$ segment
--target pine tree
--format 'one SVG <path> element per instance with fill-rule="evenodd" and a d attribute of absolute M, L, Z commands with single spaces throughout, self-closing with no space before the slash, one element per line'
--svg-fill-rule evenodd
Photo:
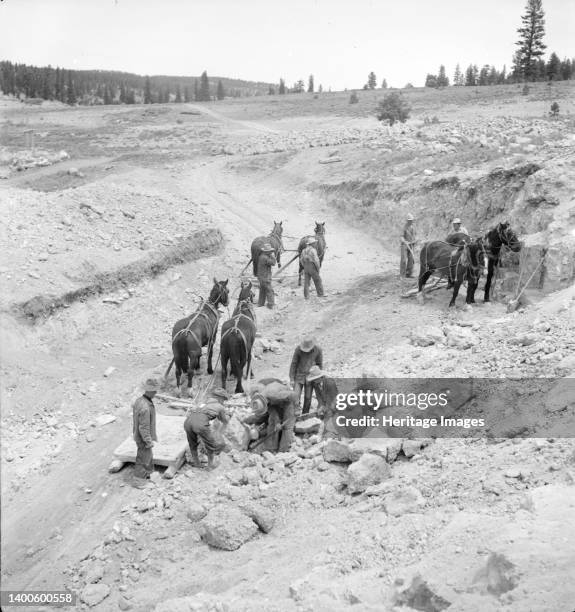
<path fill-rule="evenodd" d="M 278 93 L 281 95 L 285 94 L 286 92 L 285 82 L 284 79 L 280 78 L 279 83 L 279 88 Z"/>
<path fill-rule="evenodd" d="M 271 85 L 269 85 L 268 90 L 268 95 L 275 95 L 275 88 Z"/>
<path fill-rule="evenodd" d="M 385 77 L 382 81 L 381 88 L 383 89 L 387 89 L 388 87 L 388 85 L 386 80 Z"/>
<path fill-rule="evenodd" d="M 176 87 L 175 103 L 181 103 L 182 101 L 181 90 L 179 82 Z"/>
<path fill-rule="evenodd" d="M 197 79 L 194 79 L 194 101 L 200 101 L 199 92 L 198 82 Z"/>
<path fill-rule="evenodd" d="M 440 65 L 439 72 L 437 76 L 437 87 L 445 87 L 449 86 L 449 79 L 446 75 L 445 65 Z"/>
<path fill-rule="evenodd" d="M 377 86 L 377 81 L 375 73 L 373 72 L 374 71 L 370 72 L 368 76 L 368 80 L 367 84 L 369 89 L 375 89 Z"/>
<path fill-rule="evenodd" d="M 307 92 L 310 93 L 314 93 L 314 79 L 313 75 L 309 75 L 308 82 L 308 87 Z"/>
<path fill-rule="evenodd" d="M 554 51 L 550 56 L 546 66 L 546 78 L 549 80 L 562 80 L 561 62 L 559 58 Z"/>
<path fill-rule="evenodd" d="M 144 104 L 152 104 L 151 84 L 150 77 L 146 75 L 145 79 L 144 94 Z"/>
<path fill-rule="evenodd" d="M 561 63 L 561 71 L 562 79 L 564 80 L 568 80 L 572 78 L 573 72 L 573 65 L 571 61 L 569 59 L 565 58 Z"/>
<path fill-rule="evenodd" d="M 189 103 L 191 100 L 190 90 L 188 86 L 187 85 L 184 89 L 184 101 L 185 103 Z"/>
<path fill-rule="evenodd" d="M 322 84 L 320 84 L 318 89 L 318 93 L 323 93 L 323 88 Z"/>
<path fill-rule="evenodd" d="M 463 76 L 461 70 L 460 65 L 461 64 L 457 63 L 454 74 L 453 78 L 453 82 L 454 86 L 460 86 L 464 84 Z"/>
<path fill-rule="evenodd" d="M 481 69 L 479 75 L 479 77 L 477 83 L 479 86 L 483 86 L 488 84 L 489 72 L 490 68 L 489 65 L 484 65 Z"/>
<path fill-rule="evenodd" d="M 120 85 L 120 91 L 119 100 L 120 104 L 125 104 L 126 102 L 126 89 L 124 84 L 123 81 Z"/>
<path fill-rule="evenodd" d="M 106 85 L 104 91 L 104 96 L 103 101 L 104 99 L 104 105 L 108 105 L 112 104 L 112 99 L 110 89 L 108 85 Z"/>
<path fill-rule="evenodd" d="M 379 103 L 376 112 L 378 120 L 388 123 L 392 127 L 396 121 L 404 123 L 409 116 L 411 108 L 408 102 L 400 94 L 391 92 L 385 95 L 383 99 Z"/>
<path fill-rule="evenodd" d="M 207 71 L 204 71 L 201 75 L 200 80 L 199 97 L 200 101 L 210 101 L 211 99 L 210 89 Z"/>
<path fill-rule="evenodd" d="M 225 97 L 225 91 L 221 80 L 218 80 L 217 91 L 216 96 L 218 101 L 219 100 L 223 100 Z"/>
<path fill-rule="evenodd" d="M 67 92 L 67 104 L 72 105 L 76 104 L 77 100 L 74 85 L 72 78 L 72 71 L 68 71 Z"/>
<path fill-rule="evenodd" d="M 543 38 L 545 34 L 545 25 L 544 12 L 542 6 L 542 0 L 527 0 L 525 9 L 525 13 L 522 17 L 522 26 L 517 31 L 520 37 L 516 44 L 519 48 L 519 55 L 518 59 L 522 77 L 525 80 L 534 80 L 535 74 L 539 69 L 536 62 L 544 53 L 546 46 L 543 42 Z"/>

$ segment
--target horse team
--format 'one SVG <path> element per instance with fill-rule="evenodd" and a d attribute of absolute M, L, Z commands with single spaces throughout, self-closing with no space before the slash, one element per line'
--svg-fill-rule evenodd
<path fill-rule="evenodd" d="M 481 237 L 471 240 L 467 234 L 457 234 L 450 236 L 448 242 L 432 241 L 424 244 L 420 253 L 420 269 L 418 283 L 418 297 L 423 298 L 423 289 L 431 274 L 447 277 L 453 292 L 449 306 L 454 306 L 462 281 L 467 280 L 466 304 L 476 303 L 474 298 L 480 276 L 487 260 L 488 267 L 484 299 L 488 303 L 494 273 L 500 262 L 501 249 L 504 245 L 513 252 L 518 252 L 522 246 L 508 222 L 499 224 Z M 207 373 L 213 375 L 212 358 L 220 318 L 219 305 L 228 306 L 229 298 L 228 280 L 220 281 L 215 279 L 208 300 L 203 301 L 193 314 L 178 321 L 172 329 L 172 347 L 176 369 L 176 380 L 179 394 L 182 373 L 187 374 L 187 392 L 191 395 L 193 370 L 199 370 L 202 347 L 207 346 Z M 236 379 L 235 393 L 243 393 L 242 378 L 251 376 L 251 355 L 257 329 L 252 282 L 242 281 L 237 304 L 230 319 L 223 323 L 220 344 L 221 372 L 222 387 L 225 388 L 229 366 L 232 374 Z M 253 274 L 257 277 L 257 263 L 264 244 L 270 244 L 275 252 L 277 263 L 281 267 L 280 257 L 284 249 L 282 238 L 283 230 L 282 222 L 274 222 L 274 227 L 268 236 L 257 237 L 251 244 L 251 259 L 245 269 L 253 262 Z M 325 223 L 316 222 L 314 230 L 315 244 L 321 266 L 327 248 L 325 238 Z M 299 243 L 297 251 L 300 256 L 307 243 L 308 236 L 304 236 Z M 300 261 L 297 286 L 301 285 L 302 266 Z"/>
<path fill-rule="evenodd" d="M 466 304 L 475 304 L 475 294 L 482 271 L 487 261 L 487 275 L 484 293 L 484 301 L 489 302 L 492 282 L 495 270 L 500 265 L 501 250 L 504 246 L 517 253 L 521 250 L 521 244 L 516 234 L 511 228 L 509 222 L 502 222 L 481 237 L 471 240 L 467 234 L 459 233 L 449 236 L 447 241 L 432 241 L 424 244 L 420 253 L 420 269 L 418 281 L 418 299 L 423 300 L 423 289 L 428 279 L 433 274 L 448 278 L 449 286 L 454 288 L 449 306 L 454 306 L 460 287 L 465 279 L 467 283 Z"/>

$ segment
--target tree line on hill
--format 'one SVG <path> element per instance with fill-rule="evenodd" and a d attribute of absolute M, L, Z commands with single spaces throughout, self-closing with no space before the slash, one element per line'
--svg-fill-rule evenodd
<path fill-rule="evenodd" d="M 569 80 L 575 78 L 575 58 L 561 60 L 556 52 L 551 53 L 547 61 L 542 58 L 547 47 L 543 41 L 545 33 L 545 18 L 542 0 L 527 0 L 524 13 L 521 17 L 521 26 L 517 30 L 519 37 L 515 44 L 518 47 L 513 57 L 512 67 L 508 75 L 505 65 L 500 72 L 492 65 L 484 65 L 481 69 L 475 64 L 470 64 L 463 73 L 458 62 L 453 77 L 453 86 L 472 86 L 491 85 L 505 83 Z M 425 87 L 448 87 L 450 83 L 445 70 L 445 66 L 441 64 L 438 74 L 428 74 L 425 81 Z"/>
<path fill-rule="evenodd" d="M 6 95 L 11 95 L 21 98 L 38 98 L 46 100 L 55 100 L 71 105 L 78 104 L 87 105 L 110 104 L 161 103 L 177 103 L 199 101 L 221 100 L 227 97 L 240 97 L 267 94 L 271 86 L 269 83 L 245 81 L 225 78 L 210 79 L 205 70 L 200 77 L 142 76 L 126 72 L 91 70 L 68 70 L 63 68 L 39 67 L 7 61 L 0 61 L 0 90 Z"/>

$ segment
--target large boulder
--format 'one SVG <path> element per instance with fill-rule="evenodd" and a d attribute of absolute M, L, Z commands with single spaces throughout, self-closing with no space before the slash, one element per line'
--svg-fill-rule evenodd
<path fill-rule="evenodd" d="M 375 485 L 391 477 L 391 470 L 385 459 L 373 454 L 367 453 L 362 455 L 360 459 L 349 466 L 347 473 L 347 484 L 349 493 L 359 493 L 363 492 L 370 486 Z"/>
<path fill-rule="evenodd" d="M 359 457 L 352 458 L 353 452 L 349 441 L 345 440 L 341 440 L 329 439 L 323 449 L 323 454 L 325 461 L 329 462 L 344 463 L 350 463 Z"/>
<path fill-rule="evenodd" d="M 312 434 L 318 432 L 322 423 L 320 419 L 316 417 L 309 417 L 309 418 L 296 422 L 295 427 L 295 434 Z"/>
<path fill-rule="evenodd" d="M 453 347 L 461 349 L 468 349 L 477 344 L 477 339 L 475 334 L 469 328 L 457 326 L 447 327 L 446 333 L 447 335 L 447 345 Z"/>
<path fill-rule="evenodd" d="M 232 415 L 222 432 L 225 439 L 235 450 L 247 450 L 249 444 L 251 439 L 250 428 L 241 422 L 237 416 Z"/>
<path fill-rule="evenodd" d="M 104 583 L 97 583 L 95 584 L 89 584 L 80 592 L 80 600 L 90 607 L 96 606 L 107 597 L 110 595 L 110 587 Z"/>
<path fill-rule="evenodd" d="M 203 541 L 216 548 L 227 550 L 236 550 L 255 535 L 258 530 L 256 523 L 237 507 L 224 505 L 220 505 L 211 509 L 203 520 L 198 525 L 200 535 Z"/>
<path fill-rule="evenodd" d="M 411 343 L 417 346 L 429 346 L 434 344 L 445 343 L 445 335 L 441 328 L 430 326 L 421 326 L 411 331 L 410 337 Z"/>
<path fill-rule="evenodd" d="M 268 533 L 273 529 L 275 522 L 275 516 L 272 510 L 262 505 L 252 501 L 247 501 L 239 504 L 240 509 L 250 518 L 254 521 L 262 532 Z"/>

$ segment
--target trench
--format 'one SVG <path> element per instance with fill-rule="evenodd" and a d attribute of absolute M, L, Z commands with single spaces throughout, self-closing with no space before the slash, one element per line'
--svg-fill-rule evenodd
<path fill-rule="evenodd" d="M 17 319 L 31 325 L 40 323 L 58 311 L 76 302 L 112 292 L 149 278 L 153 278 L 165 272 L 172 267 L 220 252 L 224 239 L 219 229 L 209 228 L 204 230 L 198 230 L 171 247 L 155 250 L 142 259 L 109 271 L 96 274 L 88 278 L 82 286 L 59 295 L 38 295 L 21 303 L 17 303 L 10 309 Z"/>

